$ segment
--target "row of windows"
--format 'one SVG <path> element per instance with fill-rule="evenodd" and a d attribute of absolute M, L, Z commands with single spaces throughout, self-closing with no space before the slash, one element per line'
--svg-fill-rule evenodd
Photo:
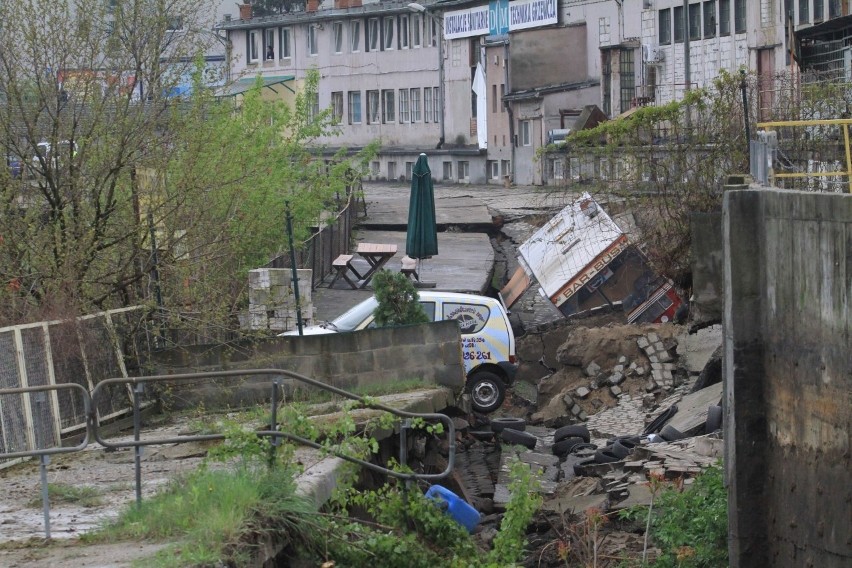
<path fill-rule="evenodd" d="M 469 180 L 470 174 L 470 162 L 465 160 L 455 162 L 455 170 L 457 173 L 457 178 L 453 176 L 454 168 L 454 163 L 451 161 L 442 161 L 442 179 L 449 181 L 456 179 L 460 181 Z M 511 164 L 509 160 L 490 160 L 486 162 L 486 178 L 489 180 L 499 180 L 503 176 L 507 176 L 511 174 Z M 398 178 L 397 163 L 393 161 L 387 162 L 387 179 L 394 180 Z M 374 160 L 371 164 L 371 175 L 378 177 L 381 175 L 381 162 Z M 405 179 L 411 179 L 413 172 L 414 162 L 405 162 Z"/>
<path fill-rule="evenodd" d="M 437 45 L 439 29 L 437 21 L 430 19 L 425 20 L 418 15 L 400 15 L 381 18 L 371 18 L 364 20 L 353 19 L 348 22 L 331 22 L 330 53 L 341 54 L 347 51 L 351 53 L 419 48 L 424 45 L 431 46 Z M 293 27 L 282 27 L 259 30 L 250 30 L 247 35 L 247 44 L 248 62 L 254 63 L 260 60 L 263 53 L 263 59 L 286 59 L 292 57 Z M 316 23 L 304 26 L 306 54 L 314 56 L 318 55 L 320 50 L 320 34 L 325 24 Z"/>
<path fill-rule="evenodd" d="M 798 24 L 804 24 L 811 23 L 811 3 L 813 10 L 813 22 L 821 22 L 825 17 L 825 4 L 824 0 L 798 0 Z M 829 19 L 838 17 L 842 15 L 841 0 L 828 0 L 828 15 Z M 792 0 L 787 0 L 785 7 L 787 14 L 793 14 L 792 4 Z"/>
<path fill-rule="evenodd" d="M 376 90 L 366 90 L 366 124 L 395 123 L 438 123 L 441 119 L 441 109 L 440 92 L 438 87 Z M 347 106 L 346 115 L 349 124 L 360 124 L 364 122 L 361 91 L 350 91 L 346 93 Z M 344 92 L 331 92 L 331 109 L 334 120 L 338 123 L 343 122 L 344 110 Z"/>
<path fill-rule="evenodd" d="M 746 33 L 746 0 L 710 0 L 702 3 L 689 4 L 687 17 L 685 22 L 684 15 L 684 8 L 680 6 L 669 9 L 660 10 L 658 14 L 659 22 L 659 41 L 661 45 L 671 44 L 673 38 L 675 42 L 683 42 L 687 28 L 690 40 L 716 37 L 718 24 L 718 36 L 728 36 L 731 32 L 732 8 L 733 4 L 733 15 L 734 33 Z"/>

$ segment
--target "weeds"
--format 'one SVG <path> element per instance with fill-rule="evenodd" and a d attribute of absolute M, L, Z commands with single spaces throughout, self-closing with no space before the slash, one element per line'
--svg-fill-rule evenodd
<path fill-rule="evenodd" d="M 48 493 L 50 505 L 54 506 L 60 503 L 72 504 L 87 508 L 102 506 L 104 502 L 100 492 L 97 488 L 89 486 L 74 486 L 62 483 L 48 483 Z M 43 503 L 41 495 L 28 501 L 29 507 L 41 507 Z"/>

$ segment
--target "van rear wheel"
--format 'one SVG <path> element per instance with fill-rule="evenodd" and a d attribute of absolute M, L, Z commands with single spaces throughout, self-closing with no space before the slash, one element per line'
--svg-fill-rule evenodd
<path fill-rule="evenodd" d="M 466 391 L 470 393 L 474 410 L 483 413 L 489 413 L 494 411 L 502 405 L 505 397 L 506 386 L 498 375 L 489 371 L 479 371 L 470 377 L 467 382 Z"/>

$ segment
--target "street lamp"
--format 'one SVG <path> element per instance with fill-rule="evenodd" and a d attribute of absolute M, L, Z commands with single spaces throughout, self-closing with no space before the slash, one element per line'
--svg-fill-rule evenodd
<path fill-rule="evenodd" d="M 443 19 L 427 11 L 426 7 L 421 4 L 413 1 L 406 6 L 410 11 L 423 14 L 437 24 L 439 30 L 438 37 L 439 59 L 439 90 L 441 102 L 440 138 L 436 148 L 440 150 L 445 141 L 445 91 L 444 68 L 443 37 Z"/>

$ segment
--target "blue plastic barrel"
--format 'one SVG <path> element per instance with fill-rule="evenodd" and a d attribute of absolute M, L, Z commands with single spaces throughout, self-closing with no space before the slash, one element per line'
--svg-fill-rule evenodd
<path fill-rule="evenodd" d="M 434 485 L 426 492 L 426 497 L 429 498 L 442 501 L 441 505 L 445 510 L 453 519 L 466 528 L 469 532 L 473 532 L 480 520 L 479 512 L 452 491 L 440 485 Z"/>

